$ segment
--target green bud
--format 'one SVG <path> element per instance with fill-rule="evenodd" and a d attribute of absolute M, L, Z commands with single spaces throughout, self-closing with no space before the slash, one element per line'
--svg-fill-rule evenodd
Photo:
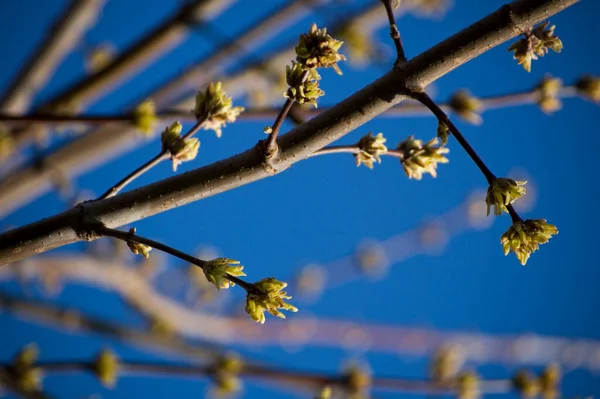
<path fill-rule="evenodd" d="M 139 243 L 131 241 L 127 241 L 127 245 L 133 254 L 137 254 L 142 255 L 145 259 L 149 258 L 150 251 L 152 250 L 152 247 Z M 134 235 L 136 231 L 136 228 L 130 228 L 129 233 L 130 235 Z"/>
<path fill-rule="evenodd" d="M 161 135 L 162 150 L 170 152 L 171 156 L 173 171 L 176 171 L 179 164 L 195 159 L 199 149 L 200 143 L 197 138 L 189 138 L 185 140 L 182 140 L 180 134 L 182 130 L 182 125 L 176 121 L 168 127 L 167 126 Z"/>
<path fill-rule="evenodd" d="M 471 94 L 466 90 L 460 90 L 451 97 L 449 102 L 449 106 L 455 114 L 456 113 L 460 118 L 478 126 L 482 123 L 482 119 L 480 115 L 483 105 L 479 99 Z"/>
<path fill-rule="evenodd" d="M 242 386 L 242 382 L 239 376 L 239 374 L 243 368 L 243 363 L 240 357 L 235 354 L 230 353 L 221 357 L 217 362 L 215 366 L 215 372 L 213 380 L 215 385 L 214 390 L 215 394 L 221 397 L 233 395 L 241 391 Z"/>
<path fill-rule="evenodd" d="M 475 372 L 471 371 L 467 371 L 459 374 L 456 381 L 457 385 L 457 391 L 458 399 L 478 399 L 480 396 L 480 378 Z"/>
<path fill-rule="evenodd" d="M 284 97 L 294 100 L 300 104 L 309 103 L 316 107 L 318 106 L 316 100 L 325 94 L 321 88 L 320 90 L 318 81 L 320 77 L 315 69 L 310 69 L 306 78 L 303 78 L 305 71 L 308 71 L 302 65 L 296 62 L 292 62 L 292 66 L 286 66 L 286 80 L 289 86 L 284 95 Z"/>
<path fill-rule="evenodd" d="M 96 358 L 94 362 L 93 368 L 96 375 L 100 381 L 104 386 L 108 388 L 112 388 L 115 386 L 119 369 L 119 361 L 116 355 L 111 351 L 107 349 L 103 349 L 100 353 Z"/>
<path fill-rule="evenodd" d="M 357 144 L 360 152 L 354 155 L 356 161 L 356 165 L 359 166 L 364 163 L 368 168 L 373 169 L 374 162 L 381 163 L 380 155 L 387 153 L 387 148 L 385 145 L 386 140 L 381 132 L 374 137 L 370 131 L 369 133 L 361 138 Z"/>
<path fill-rule="evenodd" d="M 555 78 L 547 76 L 536 86 L 535 93 L 537 97 L 537 103 L 544 113 L 550 114 L 561 109 L 562 108 L 562 104 L 558 96 L 562 87 L 562 80 L 558 78 Z"/>
<path fill-rule="evenodd" d="M 38 359 L 39 353 L 37 345 L 32 343 L 25 346 L 14 358 L 12 364 L 12 369 L 13 369 L 16 381 L 22 389 L 29 392 L 41 389 L 42 374 L 41 370 L 34 366 Z"/>
<path fill-rule="evenodd" d="M 338 52 L 343 42 L 337 40 L 328 35 L 326 28 L 318 29 L 316 24 L 313 23 L 308 33 L 300 35 L 298 44 L 295 49 L 297 55 L 296 59 L 304 68 L 318 68 L 333 67 L 336 72 L 341 75 L 342 73 L 337 64 L 337 62 L 347 59 Z"/>
<path fill-rule="evenodd" d="M 215 285 L 219 289 L 226 289 L 235 284 L 227 279 L 227 275 L 236 276 L 247 276 L 243 271 L 243 266 L 239 265 L 240 262 L 229 258 L 216 258 L 206 263 L 202 268 L 207 280 Z"/>
<path fill-rule="evenodd" d="M 349 398 L 358 399 L 368 398 L 368 391 L 372 383 L 370 371 L 355 364 L 354 364 L 346 369 L 342 377 L 346 385 L 349 394 Z"/>
<path fill-rule="evenodd" d="M 429 173 L 434 179 L 437 175 L 436 170 L 438 163 L 447 163 L 450 161 L 443 155 L 449 153 L 449 148 L 438 146 L 438 139 L 434 138 L 424 145 L 421 140 L 416 140 L 412 135 L 400 143 L 396 149 L 402 153 L 401 159 L 401 163 L 406 174 L 411 179 L 421 180 L 424 173 Z"/>
<path fill-rule="evenodd" d="M 264 324 L 265 320 L 264 312 L 268 311 L 271 315 L 285 319 L 285 315 L 278 310 L 279 309 L 295 312 L 299 311 L 296 307 L 284 302 L 284 299 L 291 299 L 291 297 L 281 290 L 287 286 L 287 283 L 278 280 L 274 278 L 266 278 L 253 284 L 253 288 L 248 290 L 246 302 L 246 311 L 254 321 Z"/>
<path fill-rule="evenodd" d="M 437 137 L 438 137 L 442 146 L 448 145 L 447 144 L 450 133 L 447 125 L 440 121 L 438 121 L 437 133 Z"/>
<path fill-rule="evenodd" d="M 525 265 L 531 253 L 539 249 L 539 245 L 547 243 L 552 236 L 558 234 L 558 230 L 555 225 L 548 224 L 545 219 L 529 220 L 514 222 L 510 228 L 501 236 L 501 243 L 506 256 L 513 251 L 523 266 Z"/>
<path fill-rule="evenodd" d="M 594 102 L 600 102 L 600 78 L 596 76 L 584 75 L 577 80 L 576 84 L 576 88 L 579 94 L 586 97 L 590 100 Z M 1 147 L 0 149 L 0 155 L 1 153 Z"/>
<path fill-rule="evenodd" d="M 526 370 L 521 370 L 516 373 L 512 379 L 512 385 L 516 392 L 520 394 L 523 398 L 527 399 L 531 399 L 535 398 L 539 395 L 541 388 L 540 384 L 537 378 L 530 373 Z"/>
<path fill-rule="evenodd" d="M 523 186 L 528 182 L 524 181 L 516 181 L 506 178 L 496 178 L 488 188 L 486 197 L 487 215 L 489 216 L 491 207 L 493 206 L 495 215 L 499 215 L 503 212 L 508 212 L 507 206 L 515 201 L 526 193 L 526 188 Z"/>
<path fill-rule="evenodd" d="M 204 92 L 201 91 L 197 93 L 195 107 L 193 111 L 198 120 L 205 120 L 203 127 L 206 130 L 214 130 L 219 139 L 222 134 L 222 128 L 226 126 L 226 123 L 233 123 L 245 108 L 239 106 L 233 107 L 231 97 L 227 96 L 225 92 L 222 88 L 222 82 L 213 83 L 212 81 Z"/>
<path fill-rule="evenodd" d="M 546 22 L 539 25 L 530 32 L 524 34 L 524 37 L 511 45 L 507 51 L 513 51 L 513 57 L 527 72 L 531 72 L 531 60 L 538 60 L 538 56 L 544 56 L 550 50 L 559 53 L 563 47 L 562 41 L 554 34 L 555 26 L 546 29 L 550 22 Z"/>
<path fill-rule="evenodd" d="M 463 358 L 457 348 L 451 347 L 443 347 L 437 351 L 431 364 L 430 369 L 431 380 L 438 382 L 445 382 L 450 380 L 456 376 L 463 362 Z"/>
<path fill-rule="evenodd" d="M 148 136 L 152 134 L 157 120 L 154 103 L 150 100 L 146 100 L 139 105 L 135 110 L 133 116 L 134 124 L 138 130 L 145 135 Z"/>

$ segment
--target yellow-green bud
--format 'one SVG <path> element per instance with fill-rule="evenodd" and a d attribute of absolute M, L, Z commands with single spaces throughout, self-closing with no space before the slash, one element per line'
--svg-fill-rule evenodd
<path fill-rule="evenodd" d="M 510 228 L 501 236 L 501 243 L 506 256 L 513 251 L 523 266 L 525 265 L 531 253 L 539 249 L 539 245 L 547 243 L 552 236 L 558 234 L 558 230 L 555 225 L 548 224 L 545 219 L 529 220 L 514 222 Z"/>
<path fill-rule="evenodd" d="M 243 266 L 239 265 L 240 262 L 229 258 L 216 258 L 206 263 L 202 268 L 207 279 L 209 281 L 215 285 L 219 289 L 226 289 L 235 284 L 227 279 L 227 275 L 236 276 L 247 276 L 243 271 Z"/>
<path fill-rule="evenodd" d="M 576 88 L 579 94 L 586 97 L 590 100 L 596 102 L 600 102 L 600 78 L 596 76 L 584 75 L 577 80 L 576 84 Z"/>
<path fill-rule="evenodd" d="M 138 255 L 136 254 L 142 255 L 145 259 L 149 258 L 150 252 L 153 249 L 150 246 L 128 240 L 127 245 L 132 253 Z M 129 233 L 130 235 L 134 235 L 136 231 L 136 228 L 130 228 Z"/>
<path fill-rule="evenodd" d="M 204 92 L 200 91 L 196 94 L 194 114 L 198 120 L 204 120 L 203 128 L 206 130 L 214 130 L 219 139 L 222 134 L 222 128 L 226 126 L 226 123 L 233 123 L 245 108 L 239 106 L 233 107 L 231 97 L 227 96 L 222 87 L 222 82 L 213 83 L 212 81 Z"/>
<path fill-rule="evenodd" d="M 100 381 L 105 387 L 112 388 L 115 386 L 119 369 L 119 361 L 116 355 L 111 351 L 107 349 L 103 349 L 100 353 L 95 359 L 93 368 L 96 375 Z"/>
<path fill-rule="evenodd" d="M 397 150 L 402 153 L 401 161 L 404 171 L 410 179 L 422 180 L 423 174 L 429 173 L 434 179 L 437 175 L 436 170 L 438 163 L 447 163 L 450 161 L 443 155 L 449 153 L 449 148 L 438 146 L 438 139 L 435 138 L 423 145 L 422 141 L 415 139 L 412 135 L 398 145 Z"/>
<path fill-rule="evenodd" d="M 173 171 L 176 171 L 179 164 L 195 159 L 198 153 L 200 143 L 197 138 L 189 138 L 182 141 L 180 134 L 182 130 L 182 125 L 177 121 L 165 128 L 165 130 L 161 135 L 162 150 L 170 152 L 171 156 Z"/>
<path fill-rule="evenodd" d="M 368 168 L 373 169 L 374 161 L 381 163 L 380 155 L 387 153 L 387 148 L 385 145 L 386 140 L 381 132 L 374 137 L 370 131 L 369 133 L 361 138 L 357 144 L 360 151 L 359 153 L 355 154 L 356 165 L 359 166 L 364 163 Z"/>
<path fill-rule="evenodd" d="M 482 119 L 480 115 L 483 105 L 479 99 L 471 94 L 466 90 L 463 89 L 456 92 L 451 98 L 449 102 L 449 106 L 460 118 L 476 125 L 482 124 Z"/>
<path fill-rule="evenodd" d="M 313 23 L 308 33 L 300 35 L 298 43 L 295 49 L 296 53 L 296 60 L 306 68 L 318 68 L 333 67 L 338 74 L 343 74 L 336 63 L 346 59 L 343 55 L 338 52 L 343 42 L 337 40 L 328 35 L 326 28 L 318 29 L 316 24 Z"/>
<path fill-rule="evenodd" d="M 487 215 L 489 216 L 491 207 L 493 206 L 495 215 L 499 215 L 503 212 L 508 212 L 507 206 L 515 201 L 526 193 L 526 188 L 523 186 L 528 182 L 524 181 L 517 181 L 506 178 L 496 178 L 488 188 L 486 197 Z"/>
<path fill-rule="evenodd" d="M 561 109 L 562 107 L 562 103 L 558 96 L 562 87 L 562 80 L 558 78 L 554 78 L 547 75 L 537 86 L 535 90 L 537 98 L 537 103 L 544 113 L 550 114 Z"/>
<path fill-rule="evenodd" d="M 284 299 L 291 299 L 291 297 L 281 290 L 287 286 L 287 283 L 278 280 L 274 278 L 265 278 L 253 284 L 252 289 L 248 290 L 246 302 L 246 311 L 254 321 L 264 324 L 265 320 L 265 310 L 274 316 L 285 319 L 285 315 L 278 310 L 279 309 L 295 312 L 299 311 L 296 307 L 284 302 Z"/>
<path fill-rule="evenodd" d="M 134 124 L 138 130 L 142 133 L 147 136 L 152 134 L 157 120 L 156 112 L 154 103 L 150 100 L 146 100 L 139 105 L 135 110 L 133 116 Z"/>

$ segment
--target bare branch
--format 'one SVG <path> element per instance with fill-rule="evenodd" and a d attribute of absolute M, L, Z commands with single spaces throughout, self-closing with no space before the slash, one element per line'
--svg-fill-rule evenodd
<path fill-rule="evenodd" d="M 38 110 L 54 110 L 58 107 L 74 103 L 80 106 L 90 103 L 142 68 L 183 41 L 188 33 L 188 23 L 193 22 L 197 23 L 201 21 L 218 15 L 230 5 L 234 0 L 194 0 L 192 3 L 187 3 L 177 12 L 148 34 L 134 44 L 108 65 L 94 74 L 75 83 L 55 97 L 40 106 Z M 13 138 L 17 147 L 26 144 L 40 127 L 27 128 L 14 132 Z"/>
<path fill-rule="evenodd" d="M 157 155 L 122 179 L 98 198 L 100 200 L 112 197 L 114 196 L 129 184 L 144 174 L 163 161 L 168 159 L 171 154 L 168 148 L 162 148 L 158 155 Z M 192 128 L 178 140 L 184 141 L 192 136 L 201 128 L 205 121 L 205 119 L 196 122 Z"/>
<path fill-rule="evenodd" d="M 394 8 L 392 5 L 392 0 L 381 0 L 385 8 L 388 17 L 390 28 L 390 36 L 394 42 L 396 48 L 397 58 L 394 64 L 399 64 L 407 61 L 407 59 L 404 50 L 400 33 L 397 26 L 394 14 Z M 397 1 L 400 2 L 400 0 Z"/>

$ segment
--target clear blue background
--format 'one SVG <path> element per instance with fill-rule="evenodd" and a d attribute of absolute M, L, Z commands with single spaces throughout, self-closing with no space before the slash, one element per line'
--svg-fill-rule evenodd
<path fill-rule="evenodd" d="M 415 256 L 393 266 L 384 280 L 355 280 L 328 290 L 315 305 L 299 303 L 300 308 L 321 318 L 352 319 L 360 322 L 499 334 L 536 333 L 553 336 L 600 339 L 597 244 L 597 154 L 600 120 L 599 106 L 580 99 L 568 99 L 562 110 L 549 118 L 534 105 L 485 112 L 483 125 L 478 127 L 459 122 L 460 128 L 492 170 L 501 176 L 520 168 L 537 188 L 537 204 L 523 217 L 544 218 L 557 225 L 561 233 L 532 257 L 525 268 L 512 256 L 504 257 L 498 239 L 511 223 L 507 215 L 498 219 L 490 229 L 454 235 L 440 256 Z M 285 173 L 136 223 L 143 234 L 189 252 L 209 243 L 226 256 L 241 260 L 251 277 L 274 276 L 289 282 L 299 267 L 310 261 L 326 263 L 353 253 L 365 236 L 381 240 L 416 227 L 426 215 L 436 216 L 460 204 L 475 189 L 485 189 L 485 180 L 468 157 L 452 139 L 449 165 L 440 165 L 438 179 L 408 180 L 395 159 L 387 158 L 373 170 L 355 168 L 349 155 L 321 157 L 296 164 Z M 531 74 L 521 70 L 503 45 L 457 69 L 435 83 L 436 99 L 444 100 L 464 86 L 479 96 L 508 93 L 533 87 L 547 72 L 571 83 L 583 73 L 599 74 L 597 17 L 600 12 L 598 1 L 586 0 L 551 19 L 566 47 L 560 56 L 553 53 L 534 63 Z M 56 0 L 0 0 L 0 48 L 4 56 L 0 68 L 0 89 L 5 88 L 68 2 Z M 180 1 L 144 0 L 109 0 L 99 23 L 83 39 L 91 45 L 107 40 L 123 50 L 179 7 Z M 90 107 L 90 112 L 119 112 L 153 87 L 177 73 L 182 67 L 214 50 L 211 39 L 193 33 L 182 45 Z M 412 57 L 500 7 L 504 1 L 458 0 L 443 19 L 427 19 L 408 15 L 401 19 L 400 26 L 407 54 Z M 203 394 L 204 380 L 131 378 L 119 381 L 119 394 L 102 389 L 90 376 L 73 379 L 59 376 L 46 378 L 47 391 L 63 398 L 77 398 L 96 391 L 107 397 L 154 395 L 161 397 L 191 397 Z M 13 320 L 0 314 L 0 359 L 9 359 L 21 345 L 37 340 L 47 358 L 67 357 L 86 359 L 105 343 L 100 339 L 69 335 Z M 237 123 L 226 128 L 220 141 L 210 132 L 201 133 L 202 146 L 197 161 L 180 167 L 182 171 L 235 154 L 255 144 L 268 121 Z M 252 352 L 253 357 L 302 368 L 336 371 L 342 361 L 354 354 L 339 348 L 306 348 L 295 354 L 273 347 Z M 340 141 L 352 144 L 369 131 L 384 133 L 391 147 L 411 133 L 426 140 L 435 134 L 436 122 L 431 118 L 375 119 Z M 156 153 L 156 140 L 75 180 L 76 187 L 101 193 L 121 176 Z M 334 104 L 381 75 L 386 65 L 362 69 L 343 64 L 344 77 L 325 70 L 322 85 L 326 93 L 320 105 Z M 217 24 L 231 38 L 286 1 L 242 0 L 220 17 Z M 121 303 L 110 296 L 84 287 L 68 287 L 57 300 L 105 316 L 131 318 Z M 251 59 L 292 41 L 314 21 L 325 23 L 367 2 L 357 1 L 323 10 L 307 17 L 252 53 Z M 391 350 L 386 354 L 364 354 L 375 373 L 423 377 L 426 358 L 401 359 Z M 65 204 L 56 193 L 49 193 L 0 221 L 0 227 L 24 224 L 64 210 Z M 80 49 L 69 56 L 35 102 L 42 102 L 84 75 L 84 52 Z M 572 370 L 564 382 L 566 396 L 600 394 L 600 377 L 588 370 Z M 485 377 L 509 376 L 515 367 L 490 364 L 478 369 Z M 140 185 L 172 175 L 169 165 L 162 165 L 135 182 Z M 246 392 L 249 398 L 270 397 L 269 391 L 249 382 Z M 385 29 L 377 30 L 377 39 L 392 52 Z M 121 354 L 145 358 L 142 352 L 117 346 Z M 243 68 L 244 58 L 235 62 L 228 70 Z M 277 218 L 264 218 L 263 212 L 267 206 Z M 82 250 L 77 245 L 63 250 Z M 242 300 L 240 289 L 233 295 Z"/>

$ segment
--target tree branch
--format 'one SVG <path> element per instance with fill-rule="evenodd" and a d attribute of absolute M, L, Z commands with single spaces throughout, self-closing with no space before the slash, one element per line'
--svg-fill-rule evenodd
<path fill-rule="evenodd" d="M 134 116 L 130 114 L 96 114 L 60 115 L 49 113 L 40 113 L 19 115 L 0 113 L 0 122 L 8 124 L 62 124 L 66 123 L 94 125 L 100 125 L 113 122 L 134 123 Z M 536 89 L 512 93 L 493 95 L 478 98 L 481 104 L 480 112 L 511 107 L 534 104 L 538 101 L 538 95 Z M 418 102 L 402 102 L 384 112 L 381 117 L 429 117 L 433 115 L 426 106 Z M 281 108 L 249 108 L 238 116 L 238 120 L 267 120 L 276 117 L 281 112 Z M 185 122 L 191 122 L 196 121 L 196 117 L 187 110 L 168 109 L 157 114 L 159 120 L 170 120 L 175 119 Z M 565 99 L 579 97 L 575 87 L 571 85 L 562 88 L 557 95 L 556 99 Z M 331 107 L 324 106 L 319 108 L 307 107 L 299 109 L 299 114 L 305 117 L 313 117 L 327 110 Z M 446 113 L 453 111 L 449 102 L 437 102 L 438 106 Z"/>
<path fill-rule="evenodd" d="M 208 261 L 202 260 L 164 244 L 129 232 L 125 232 L 114 229 L 111 229 L 103 226 L 95 227 L 95 233 L 104 236 L 112 237 L 127 242 L 134 242 L 149 246 L 191 263 L 203 269 L 204 269 Z M 244 281 L 237 277 L 227 274 L 226 273 L 226 278 L 233 283 L 238 285 L 248 292 L 252 292 L 254 289 L 253 285 Z"/>
<path fill-rule="evenodd" d="M 139 71 L 146 65 L 180 43 L 185 37 L 188 32 L 187 24 L 191 21 L 197 21 L 217 15 L 227 8 L 233 0 L 195 0 L 186 4 L 177 12 L 126 50 L 117 58 L 104 68 L 92 75 L 79 80 L 68 88 L 39 107 L 38 111 L 54 110 L 58 107 L 75 102 L 80 106 L 90 103 L 117 85 L 126 78 Z M 35 134 L 38 128 L 32 127 L 13 132 L 13 138 L 15 146 L 19 147 L 27 143 Z"/>
<path fill-rule="evenodd" d="M 448 127 L 450 131 L 479 168 L 484 175 L 490 186 L 496 178 L 496 177 L 491 171 L 464 137 L 459 130 L 448 117 L 445 112 L 441 109 L 429 95 L 423 91 L 418 90 L 409 92 L 409 95 L 413 98 L 419 101 L 429 109 L 438 119 L 442 123 Z"/>
<path fill-rule="evenodd" d="M 130 183 L 144 174 L 163 161 L 168 159 L 171 154 L 168 148 L 162 148 L 158 155 L 157 155 L 125 177 L 99 197 L 98 200 L 106 199 L 114 196 Z M 202 127 L 206 120 L 205 118 L 197 121 L 191 129 L 178 139 L 184 141 L 192 136 Z"/>
<path fill-rule="evenodd" d="M 401 36 L 396 23 L 394 12 L 392 4 L 392 0 L 381 0 L 385 8 L 388 17 L 390 28 L 390 36 L 394 42 L 396 48 L 397 58 L 394 64 L 399 64 L 407 61 L 407 59 L 403 48 Z M 400 2 L 400 0 L 397 1 Z"/>
<path fill-rule="evenodd" d="M 63 60 L 79 42 L 80 38 L 84 36 L 85 32 L 94 25 L 100 12 L 107 0 L 73 0 L 69 5 L 64 14 L 49 28 L 43 41 L 35 53 L 21 69 L 18 75 L 11 83 L 8 89 L 0 98 L 0 110 L 13 113 L 26 112 L 36 93 L 43 88 Z"/>
<path fill-rule="evenodd" d="M 474 24 L 416 57 L 397 67 L 369 85 L 303 125 L 282 136 L 278 143 L 280 150 L 279 157 L 272 162 L 272 167 L 279 172 L 343 136 L 406 98 L 402 93 L 407 88 L 425 86 L 459 66 L 497 45 L 515 36 L 525 29 L 573 4 L 578 0 L 517 0 Z M 110 228 L 116 227 L 213 195 L 268 177 L 272 173 L 263 165 L 264 159 L 260 150 L 255 147 L 245 152 L 207 166 L 105 200 L 81 204 L 76 208 L 55 216 L 8 232 L 0 235 L 0 265 L 6 264 L 77 241 L 94 239 L 99 237 L 81 232 L 82 216 L 95 218 Z"/>

